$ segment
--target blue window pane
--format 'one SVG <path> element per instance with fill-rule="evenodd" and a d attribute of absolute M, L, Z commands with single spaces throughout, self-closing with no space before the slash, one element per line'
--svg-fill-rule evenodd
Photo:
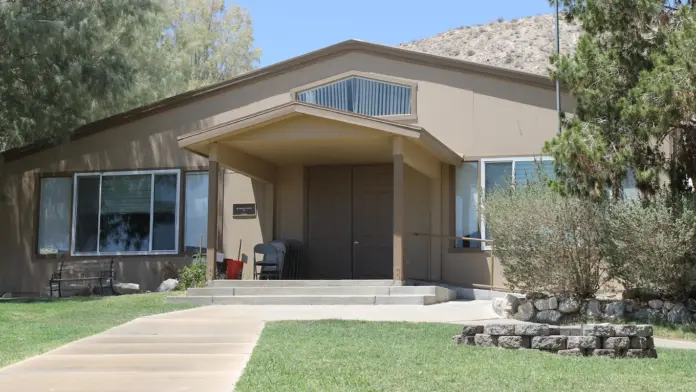
<path fill-rule="evenodd" d="M 540 161 L 536 160 L 534 161 L 515 161 L 515 184 L 518 186 L 524 186 L 528 183 L 547 176 L 552 179 L 556 177 L 553 168 L 553 161 L 549 160 Z"/>
<path fill-rule="evenodd" d="M 508 186 L 512 180 L 512 174 L 513 170 L 512 168 L 513 162 L 487 162 L 485 165 L 485 191 L 487 192 L 502 186 Z"/>
<path fill-rule="evenodd" d="M 352 77 L 297 94 L 297 100 L 300 101 L 370 116 L 405 115 L 411 113 L 411 87 L 404 86 L 357 77 Z"/>

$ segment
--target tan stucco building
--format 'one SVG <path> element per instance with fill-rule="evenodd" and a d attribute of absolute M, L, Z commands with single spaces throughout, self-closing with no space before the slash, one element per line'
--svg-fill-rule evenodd
<path fill-rule="evenodd" d="M 415 279 L 469 286 L 490 284 L 490 253 L 475 242 L 455 239 L 451 236 L 486 237 L 476 207 L 479 192 L 508 176 L 519 177 L 537 160 L 544 142 L 556 135 L 557 119 L 554 84 L 545 77 L 357 41 L 348 41 L 251 72 L 230 80 L 87 125 L 75 131 L 71 144 L 48 148 L 37 145 L 6 151 L 0 169 L 2 234 L 0 238 L 0 292 L 36 293 L 46 285 L 59 255 L 69 259 L 117 258 L 116 279 L 138 283 L 151 290 L 160 282 L 166 264 L 182 265 L 198 247 L 251 264 L 253 245 L 276 239 L 293 239 L 303 242 L 301 277 L 309 279 Z M 236 216 L 235 204 L 255 205 L 255 214 Z M 497 265 L 492 283 L 503 286 L 501 270 Z M 245 268 L 244 277 L 251 277 L 250 268 Z"/>

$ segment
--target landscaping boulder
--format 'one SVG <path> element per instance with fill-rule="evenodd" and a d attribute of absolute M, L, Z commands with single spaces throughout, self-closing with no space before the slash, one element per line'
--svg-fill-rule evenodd
<path fill-rule="evenodd" d="M 537 313 L 535 319 L 537 322 L 541 323 L 558 324 L 562 316 L 562 313 L 556 310 L 544 310 Z"/>
<path fill-rule="evenodd" d="M 692 298 L 690 298 L 686 300 L 685 305 L 688 310 L 692 312 L 696 312 L 696 299 Z"/>
<path fill-rule="evenodd" d="M 514 330 L 513 335 L 529 336 L 548 336 L 550 333 L 550 329 L 549 325 L 545 324 L 514 324 Z"/>
<path fill-rule="evenodd" d="M 615 334 L 614 335 L 618 337 L 624 337 L 635 336 L 636 334 L 636 327 L 633 325 L 614 325 L 614 330 Z"/>
<path fill-rule="evenodd" d="M 587 313 L 587 317 L 593 319 L 599 318 L 602 316 L 601 307 L 601 302 L 595 299 L 591 299 L 588 303 Z"/>
<path fill-rule="evenodd" d="M 504 335 L 515 335 L 515 324 L 489 324 L 484 326 L 484 334 L 491 335 L 499 336 Z"/>
<path fill-rule="evenodd" d="M 621 350 L 627 350 L 630 346 L 630 339 L 627 337 L 608 337 L 604 339 L 603 346 L 604 349 Z"/>
<path fill-rule="evenodd" d="M 525 321 L 529 321 L 533 320 L 536 314 L 536 310 L 533 303 L 530 300 L 519 305 L 518 310 L 514 317 L 516 320 Z"/>
<path fill-rule="evenodd" d="M 642 308 L 644 309 L 639 309 L 630 315 L 633 320 L 643 322 L 652 322 L 657 323 L 661 322 L 664 316 L 662 310 L 651 308 Z"/>
<path fill-rule="evenodd" d="M 662 301 L 658 299 L 653 299 L 648 302 L 648 305 L 653 309 L 661 309 L 663 306 L 663 301 Z"/>
<path fill-rule="evenodd" d="M 503 348 L 509 349 L 513 349 L 530 348 L 530 337 L 526 336 L 500 336 L 498 339 L 498 347 Z"/>
<path fill-rule="evenodd" d="M 485 328 L 481 325 L 468 325 L 463 327 L 462 335 L 465 336 L 475 336 L 476 334 L 483 333 L 483 328 Z"/>
<path fill-rule="evenodd" d="M 592 336 L 567 336 L 567 349 L 591 349 L 600 348 L 600 341 L 598 337 Z"/>
<path fill-rule="evenodd" d="M 648 337 L 653 335 L 653 329 L 652 325 L 637 325 L 635 326 L 636 330 L 636 336 L 643 337 Z"/>
<path fill-rule="evenodd" d="M 504 318 L 512 318 L 518 310 L 519 302 L 520 304 L 519 298 L 511 294 L 507 294 L 502 298 L 494 298 L 492 301 L 493 310 L 499 317 Z"/>
<path fill-rule="evenodd" d="M 581 302 L 573 297 L 566 297 L 561 300 L 558 305 L 558 310 L 562 313 L 573 313 L 578 311 L 581 307 Z"/>
<path fill-rule="evenodd" d="M 566 348 L 566 336 L 533 336 L 531 344 L 531 348 L 535 349 L 552 351 L 565 350 Z"/>
<path fill-rule="evenodd" d="M 610 319 L 619 319 L 623 318 L 626 312 L 626 303 L 623 301 L 616 301 L 610 303 L 606 305 L 605 312 L 605 316 Z"/>
<path fill-rule="evenodd" d="M 669 311 L 673 309 L 675 305 L 675 303 L 668 301 L 664 301 L 663 304 L 663 309 Z"/>
<path fill-rule="evenodd" d="M 139 284 L 134 283 L 130 283 L 114 282 L 113 287 L 114 293 L 120 295 L 136 294 L 141 293 Z"/>
<path fill-rule="evenodd" d="M 489 347 L 496 347 L 497 343 L 498 337 L 485 334 L 478 334 L 476 335 L 475 335 L 474 339 L 476 346 Z"/>
<path fill-rule="evenodd" d="M 690 324 L 693 320 L 692 314 L 685 306 L 681 304 L 674 305 L 674 307 L 667 315 L 667 322 L 674 324 Z"/>
<path fill-rule="evenodd" d="M 179 283 L 179 281 L 175 279 L 168 279 L 164 281 L 163 281 L 156 290 L 158 292 L 169 292 L 174 290 L 178 287 Z"/>
<path fill-rule="evenodd" d="M 654 348 L 654 342 L 652 337 L 640 337 L 636 336 L 630 338 L 630 348 L 633 349 L 650 349 Z"/>
<path fill-rule="evenodd" d="M 554 310 L 558 308 L 558 302 L 556 297 L 552 297 L 545 299 L 541 299 L 534 301 L 534 304 L 536 308 L 540 311 L 549 310 Z"/>
<path fill-rule="evenodd" d="M 608 337 L 614 336 L 615 332 L 613 326 L 610 324 L 588 324 L 584 326 L 583 335 L 585 336 Z"/>

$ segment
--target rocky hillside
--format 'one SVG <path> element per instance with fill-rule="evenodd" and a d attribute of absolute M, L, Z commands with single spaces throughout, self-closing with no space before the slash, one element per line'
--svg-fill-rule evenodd
<path fill-rule="evenodd" d="M 553 15 L 540 15 L 524 18 L 490 23 L 482 25 L 462 27 L 427 38 L 400 45 L 401 48 L 490 65 L 504 67 L 537 74 L 547 74 L 549 65 L 548 58 L 555 52 L 555 40 L 554 19 Z M 580 35 L 580 29 L 578 25 L 566 23 L 561 17 L 560 27 L 561 35 L 561 53 L 570 53 L 576 45 Z"/>

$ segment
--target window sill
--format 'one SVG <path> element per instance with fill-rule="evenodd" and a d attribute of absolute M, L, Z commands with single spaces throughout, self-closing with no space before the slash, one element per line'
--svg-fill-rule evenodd
<path fill-rule="evenodd" d="M 490 248 L 457 248 L 451 247 L 448 249 L 448 253 L 453 254 L 482 253 L 486 252 L 490 252 Z"/>
<path fill-rule="evenodd" d="M 68 251 L 63 253 L 59 253 L 43 254 L 36 254 L 34 255 L 35 259 L 40 260 L 55 260 L 63 258 L 69 255 Z"/>
<path fill-rule="evenodd" d="M 173 255 L 179 255 L 180 253 L 176 251 L 151 251 L 153 252 L 146 251 L 141 252 L 105 252 L 95 253 L 97 252 L 89 253 L 72 253 L 71 256 L 74 257 L 117 257 L 140 256 L 150 256 Z"/>
<path fill-rule="evenodd" d="M 383 119 L 391 121 L 405 121 L 414 122 L 418 120 L 418 116 L 415 114 L 410 114 L 406 115 L 391 115 L 377 116 L 373 116 L 376 118 Z"/>

